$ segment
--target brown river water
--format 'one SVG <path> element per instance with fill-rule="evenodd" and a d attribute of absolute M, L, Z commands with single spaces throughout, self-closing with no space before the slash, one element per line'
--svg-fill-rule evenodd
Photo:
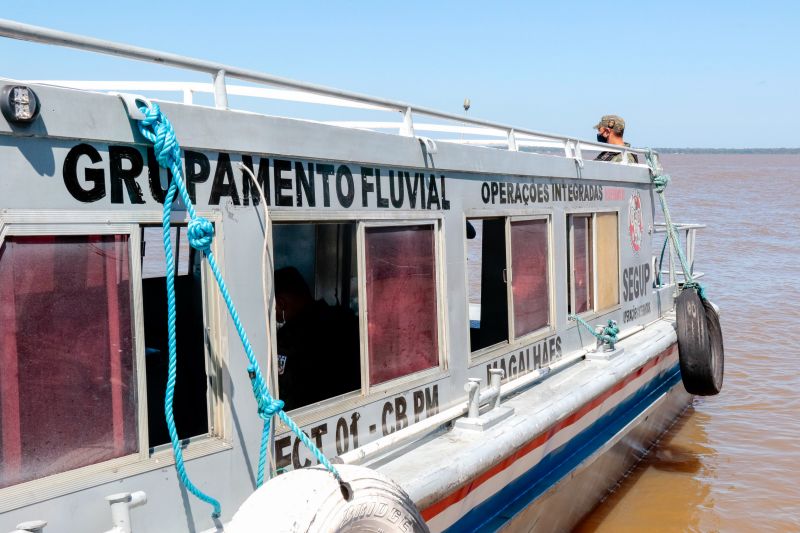
<path fill-rule="evenodd" d="M 698 234 L 695 269 L 707 273 L 701 280 L 710 299 L 721 307 L 726 359 L 724 388 L 720 396 L 695 399 L 694 403 L 637 468 L 577 527 L 576 532 L 800 531 L 800 284 L 800 212 L 797 199 L 800 186 L 800 155 L 710 155 L 682 154 L 662 156 L 663 165 L 672 178 L 666 193 L 672 217 L 676 222 L 695 222 L 709 225 Z"/>

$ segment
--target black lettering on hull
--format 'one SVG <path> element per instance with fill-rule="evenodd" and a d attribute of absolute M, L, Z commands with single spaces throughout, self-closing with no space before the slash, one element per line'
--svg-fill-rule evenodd
<path fill-rule="evenodd" d="M 253 155 L 221 152 L 210 155 L 187 149 L 184 153 L 183 177 L 189 198 L 198 207 L 220 205 L 227 200 L 232 206 L 256 206 L 262 201 L 277 207 L 309 208 L 328 207 L 350 209 L 357 194 L 361 197 L 360 207 L 384 209 L 449 210 L 451 205 L 447 195 L 447 180 L 445 175 L 428 174 L 404 170 L 373 167 L 359 167 L 360 174 L 357 180 L 350 166 L 342 163 L 320 163 L 288 159 L 259 157 L 257 169 Z M 147 147 L 144 152 L 136 146 L 109 145 L 107 157 L 91 144 L 81 143 L 71 148 L 65 158 L 62 169 L 63 182 L 68 193 L 78 202 L 89 203 L 103 199 L 110 191 L 110 204 L 146 204 L 152 201 L 164 204 L 172 174 L 159 166 L 152 147 Z M 197 188 L 209 181 L 207 201 L 198 205 Z M 261 197 L 247 170 L 253 174 L 265 197 Z M 240 172 L 235 170 L 237 165 L 243 166 Z M 146 180 L 148 187 L 141 187 Z M 322 199 L 318 200 L 319 188 Z"/>

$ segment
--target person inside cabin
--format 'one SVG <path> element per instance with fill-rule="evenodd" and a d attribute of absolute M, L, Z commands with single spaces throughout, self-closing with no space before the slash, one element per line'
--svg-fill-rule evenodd
<path fill-rule="evenodd" d="M 623 140 L 625 126 L 625 122 L 623 118 L 616 115 L 604 115 L 595 127 L 597 131 L 597 141 L 599 142 L 630 147 L 630 144 Z M 622 153 L 614 151 L 603 151 L 594 159 L 601 161 L 622 162 Z M 628 156 L 629 163 L 638 163 L 638 158 L 635 154 L 629 153 Z"/>
<path fill-rule="evenodd" d="M 287 411 L 360 389 L 360 347 L 358 318 L 348 309 L 341 306 L 331 306 L 323 299 L 315 300 L 301 273 L 293 266 L 277 269 L 274 276 L 276 318 L 278 323 L 277 338 L 279 395 Z"/>

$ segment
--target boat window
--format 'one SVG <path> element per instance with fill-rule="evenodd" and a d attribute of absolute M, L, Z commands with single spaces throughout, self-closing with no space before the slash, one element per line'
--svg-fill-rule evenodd
<path fill-rule="evenodd" d="M 278 328 L 276 337 L 278 365 L 279 397 L 284 401 L 287 411 L 361 389 L 360 368 L 359 304 L 357 294 L 356 226 L 352 223 L 275 223 L 272 228 L 274 263 L 275 312 Z"/>
<path fill-rule="evenodd" d="M 504 218 L 477 218 L 467 220 L 467 267 L 469 303 L 470 343 L 472 352 L 497 344 L 508 341 L 508 292 L 506 282 L 506 243 Z"/>
<path fill-rule="evenodd" d="M 434 226 L 430 224 L 409 226 L 378 226 L 365 228 L 365 280 L 367 303 L 369 374 L 370 385 L 374 385 L 439 365 L 435 236 Z"/>
<path fill-rule="evenodd" d="M 602 310 L 619 304 L 619 259 L 618 238 L 619 234 L 617 213 L 597 213 L 596 218 L 597 252 L 597 274 L 598 284 L 597 299 L 598 309 Z"/>
<path fill-rule="evenodd" d="M 127 235 L 79 235 L 75 236 L 7 236 L 0 248 L 0 488 L 135 453 L 139 449 L 136 406 L 136 383 L 132 335 L 129 239 Z"/>
<path fill-rule="evenodd" d="M 604 310 L 619 304 L 619 230 L 617 213 L 602 213 L 573 214 L 568 216 L 568 232 L 570 251 L 568 257 L 568 270 L 570 274 L 569 287 L 569 312 L 577 314 Z"/>
<path fill-rule="evenodd" d="M 510 226 L 512 269 L 512 285 L 514 321 L 514 336 L 517 338 L 548 326 L 550 317 L 548 279 L 548 226 L 546 218 L 533 220 L 512 220 Z"/>
<path fill-rule="evenodd" d="M 570 249 L 568 260 L 568 267 L 570 274 L 569 290 L 570 294 L 570 313 L 580 314 L 592 310 L 593 306 L 594 265 L 592 237 L 592 214 L 575 214 L 568 217 L 568 225 Z"/>
<path fill-rule="evenodd" d="M 179 437 L 183 439 L 208 433 L 208 380 L 206 372 L 206 360 L 201 265 L 202 255 L 188 245 L 186 226 L 171 227 L 171 238 L 175 267 L 177 374 L 179 378 L 176 382 L 173 407 L 174 418 Z M 144 324 L 149 446 L 153 447 L 170 442 L 164 415 L 164 404 L 169 362 L 166 289 L 166 271 L 162 226 L 142 227 L 142 299 Z"/>

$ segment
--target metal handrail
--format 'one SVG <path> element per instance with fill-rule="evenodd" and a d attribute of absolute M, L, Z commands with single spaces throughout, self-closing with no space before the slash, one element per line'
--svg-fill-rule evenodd
<path fill-rule="evenodd" d="M 113 92 L 130 91 L 174 92 L 182 94 L 183 104 L 194 104 L 194 95 L 198 93 L 214 94 L 214 84 L 199 82 L 165 81 L 54 80 L 37 79 L 27 81 L 34 84 L 93 91 L 109 91 Z M 383 107 L 296 90 L 226 84 L 227 93 L 231 95 L 350 108 L 387 111 Z M 479 146 L 502 146 L 508 143 L 508 132 L 495 128 L 435 123 L 414 123 L 413 128 L 417 132 L 461 134 L 461 139 L 440 137 L 436 137 L 436 141 Z M 375 131 L 387 130 L 401 132 L 404 126 L 402 121 L 325 120 L 320 123 L 334 126 Z M 561 142 L 520 133 L 516 140 L 519 148 L 528 147 L 558 149 L 564 147 Z M 485 137 L 479 138 L 463 139 L 464 135 Z M 582 149 L 591 151 L 591 147 L 581 146 Z"/>
<path fill-rule="evenodd" d="M 673 223 L 674 227 L 679 231 L 688 230 L 704 229 L 708 226 L 706 224 L 688 223 Z M 653 229 L 654 233 L 667 233 L 666 224 L 662 222 L 656 222 Z"/>
<path fill-rule="evenodd" d="M 500 129 L 507 132 L 509 150 L 517 150 L 515 134 L 523 134 L 558 141 L 562 144 L 567 157 L 580 158 L 580 147 L 593 147 L 598 150 L 615 151 L 644 155 L 646 150 L 581 140 L 572 137 L 535 131 L 412 105 L 404 102 L 375 97 L 285 78 L 215 62 L 197 59 L 170 53 L 70 33 L 0 18 L 0 36 L 21 40 L 61 46 L 201 72 L 211 75 L 214 88 L 215 106 L 219 108 L 228 108 L 228 96 L 225 79 L 229 77 L 253 83 L 265 84 L 299 90 L 330 97 L 354 101 L 403 113 L 405 126 L 401 131 L 401 135 L 414 137 L 412 113 L 479 126 Z M 621 164 L 627 164 L 627 157 L 623 156 Z"/>
<path fill-rule="evenodd" d="M 201 93 L 214 94 L 214 87 L 212 83 L 177 81 L 118 81 L 96 80 L 27 80 L 31 83 L 93 91 L 137 91 L 178 92 L 183 94 L 183 103 L 192 104 L 194 93 Z M 387 111 L 386 108 L 345 99 L 313 94 L 306 91 L 226 84 L 226 93 L 231 95 L 309 103 L 362 109 Z"/>
<path fill-rule="evenodd" d="M 172 81 L 124 81 L 92 80 L 57 80 L 38 79 L 26 81 L 36 84 L 93 91 L 145 91 L 182 93 L 183 104 L 194 104 L 194 95 L 198 93 L 214 94 L 214 87 L 212 83 Z M 234 85 L 227 83 L 226 88 L 228 95 L 240 96 L 360 109 L 387 111 L 386 108 L 339 98 L 315 94 L 299 90 Z M 420 123 L 414 122 L 413 127 L 415 132 L 445 133 L 460 134 L 461 139 L 436 137 L 437 141 L 480 146 L 502 146 L 508 144 L 508 132 L 497 128 L 435 123 Z M 387 130 L 401 132 L 405 122 L 395 121 L 323 120 L 322 124 L 374 131 Z M 539 138 L 524 133 L 517 135 L 517 147 L 563 148 L 561 141 Z M 463 139 L 464 135 L 486 137 L 475 139 Z M 580 148 L 591 151 L 591 148 L 582 144 Z"/>
<path fill-rule="evenodd" d="M 695 256 L 696 242 L 696 235 L 698 230 L 706 228 L 706 224 L 686 223 L 672 223 L 678 232 L 685 232 L 685 236 L 684 240 L 686 257 L 689 264 L 693 270 Z M 668 255 L 666 259 L 667 267 L 659 269 L 659 254 L 654 254 L 652 259 L 654 268 L 660 275 L 668 274 L 669 278 L 669 283 L 661 283 L 661 287 L 674 285 L 680 280 L 686 281 L 683 271 L 676 271 L 675 266 L 676 257 L 672 246 L 669 246 Z M 666 223 L 654 223 L 653 228 L 653 234 L 667 234 Z M 697 280 L 705 275 L 701 272 L 693 272 L 692 277 Z M 668 239 L 667 235 L 664 239 Z"/>

